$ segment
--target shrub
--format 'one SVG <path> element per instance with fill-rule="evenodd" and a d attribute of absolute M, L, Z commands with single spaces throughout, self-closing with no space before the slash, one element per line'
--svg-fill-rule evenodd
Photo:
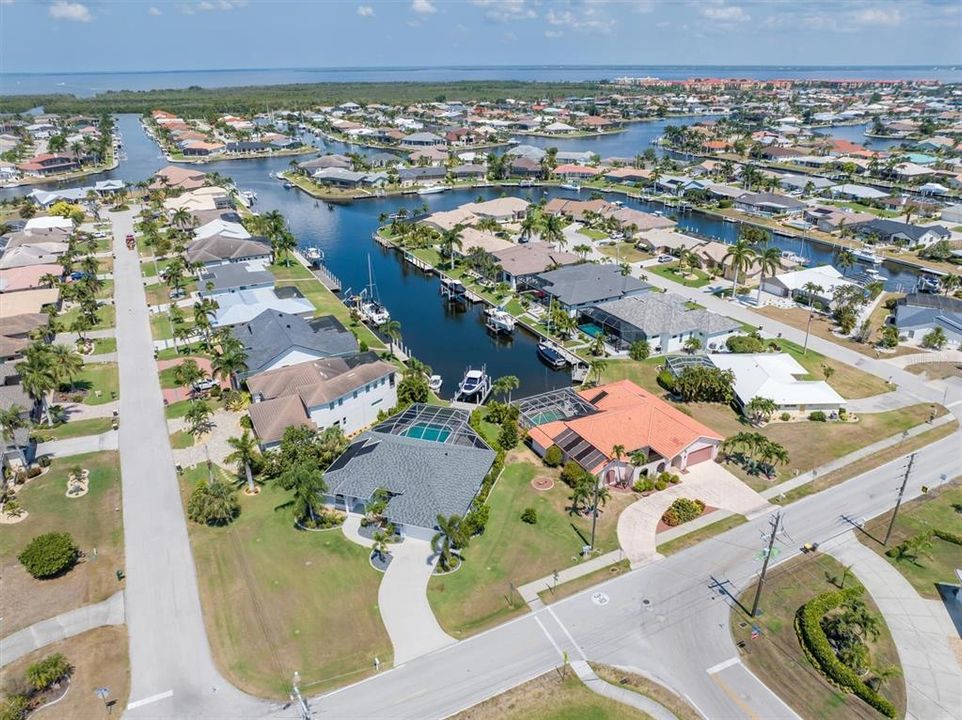
<path fill-rule="evenodd" d="M 80 557 L 80 551 L 72 537 L 67 533 L 52 532 L 35 537 L 20 554 L 18 558 L 30 574 L 35 578 L 42 579 L 56 576 L 72 568 Z"/>
<path fill-rule="evenodd" d="M 566 463 L 560 474 L 560 479 L 567 485 L 573 489 L 584 476 L 586 472 L 573 460 Z"/>
<path fill-rule="evenodd" d="M 37 462 L 41 468 L 45 468 L 49 467 L 51 463 L 51 459 L 49 455 L 42 455 L 37 458 Z"/>
<path fill-rule="evenodd" d="M 518 426 L 514 421 L 508 420 L 503 424 L 497 440 L 499 446 L 505 451 L 513 449 L 518 443 L 519 438 L 518 433 Z"/>
<path fill-rule="evenodd" d="M 787 422 L 791 420 L 791 414 L 787 412 L 782 412 L 780 416 L 780 419 L 785 422 Z"/>
<path fill-rule="evenodd" d="M 635 482 L 633 486 L 633 490 L 637 492 L 651 492 L 654 488 L 654 482 L 650 478 L 644 477 Z"/>
<path fill-rule="evenodd" d="M 808 420 L 816 422 L 825 422 L 827 418 L 825 413 L 822 411 L 814 411 L 808 415 Z"/>
<path fill-rule="evenodd" d="M 43 470 L 39 466 L 33 465 L 28 468 L 27 473 L 27 478 L 29 479 L 34 478 L 40 475 Z"/>
<path fill-rule="evenodd" d="M 820 594 L 800 607 L 796 613 L 795 624 L 796 633 L 806 654 L 816 667 L 832 682 L 845 689 L 850 691 L 887 717 L 894 718 L 898 715 L 894 705 L 869 687 L 859 676 L 856 671 L 842 663 L 836 655 L 821 625 L 822 618 L 829 612 L 843 603 L 860 595 L 864 590 L 860 587 L 854 587 L 843 590 Z"/>
<path fill-rule="evenodd" d="M 650 356 L 651 350 L 649 343 L 643 340 L 639 340 L 632 343 L 629 347 L 629 357 L 633 360 L 638 361 L 642 361 L 646 359 Z"/>
<path fill-rule="evenodd" d="M 27 713 L 30 708 L 30 700 L 25 695 L 17 694 L 7 697 L 0 706 L 0 720 L 22 720 L 26 717 Z"/>
<path fill-rule="evenodd" d="M 531 507 L 526 507 L 521 515 L 521 520 L 526 523 L 533 525 L 537 523 L 537 514 L 535 509 Z"/>
<path fill-rule="evenodd" d="M 240 514 L 240 506 L 234 490 L 224 482 L 201 480 L 191 493 L 187 505 L 187 513 L 189 518 L 197 523 L 214 526 L 227 525 Z"/>
<path fill-rule="evenodd" d="M 484 503 L 473 507 L 465 517 L 462 525 L 465 532 L 470 536 L 479 535 L 483 534 L 490 514 L 490 507 Z"/>
<path fill-rule="evenodd" d="M 251 417 L 248 415 L 243 415 L 239 421 L 239 425 L 243 428 L 249 430 L 253 430 L 253 423 Z"/>
<path fill-rule="evenodd" d="M 25 675 L 27 680 L 36 692 L 42 692 L 66 677 L 72 672 L 72 667 L 63 654 L 55 653 L 27 667 Z"/>
<path fill-rule="evenodd" d="M 735 335 L 729 337 L 726 341 L 726 346 L 731 353 L 759 353 L 765 351 L 765 343 L 761 338 L 755 335 Z"/>
<path fill-rule="evenodd" d="M 549 467 L 557 467 L 561 465 L 563 461 L 563 451 L 556 445 L 551 445 L 545 452 L 543 459 L 545 465 Z"/>
<path fill-rule="evenodd" d="M 843 407 L 844 408 L 839 408 L 838 413 L 838 418 L 843 421 L 847 420 L 848 415 L 847 410 Z"/>
<path fill-rule="evenodd" d="M 703 512 L 705 508 L 704 502 L 687 498 L 676 498 L 662 517 L 662 521 L 669 526 L 676 526 L 694 519 L 700 516 Z"/>
<path fill-rule="evenodd" d="M 664 368 L 658 372 L 656 379 L 658 384 L 670 393 L 675 393 L 675 378 L 670 371 Z"/>
<path fill-rule="evenodd" d="M 667 481 L 664 480 L 660 478 L 654 482 L 654 486 L 655 490 L 660 491 L 666 489 L 668 485 Z"/>
<path fill-rule="evenodd" d="M 944 541 L 959 545 L 962 545 L 962 535 L 943 530 L 937 528 L 932 531 L 935 536 Z"/>

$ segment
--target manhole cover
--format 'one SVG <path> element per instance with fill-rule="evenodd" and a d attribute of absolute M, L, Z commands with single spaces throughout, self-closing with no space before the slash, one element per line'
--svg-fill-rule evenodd
<path fill-rule="evenodd" d="M 607 594 L 603 592 L 596 592 L 592 594 L 592 600 L 596 605 L 603 606 L 609 603 L 609 598 Z"/>

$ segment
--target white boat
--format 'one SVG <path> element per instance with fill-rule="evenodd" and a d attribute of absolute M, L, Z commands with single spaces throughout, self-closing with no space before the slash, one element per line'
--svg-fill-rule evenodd
<path fill-rule="evenodd" d="M 808 264 L 808 259 L 798 254 L 791 251 L 782 251 L 781 255 L 782 259 L 788 263 L 795 265 L 803 266 Z"/>
<path fill-rule="evenodd" d="M 253 206 L 254 202 L 257 200 L 257 196 L 256 192 L 249 190 L 245 190 L 240 193 L 240 196 L 243 202 L 249 207 Z"/>
<path fill-rule="evenodd" d="M 929 293 L 933 294 L 941 292 L 941 282 L 940 278 L 934 275 L 924 274 L 919 276 L 916 288 L 916 291 L 920 293 Z"/>
<path fill-rule="evenodd" d="M 429 376 L 428 381 L 428 386 L 431 391 L 437 393 L 440 389 L 443 383 L 443 378 L 439 375 L 435 374 Z"/>
<path fill-rule="evenodd" d="M 417 192 L 418 195 L 426 195 L 442 193 L 446 191 L 447 187 L 436 185 L 434 186 L 426 187 L 418 189 Z"/>
<path fill-rule="evenodd" d="M 322 256 L 320 249 L 316 247 L 309 247 L 305 252 L 305 258 L 312 262 L 316 262 L 320 260 Z"/>
<path fill-rule="evenodd" d="M 875 253 L 871 248 L 863 246 L 863 247 L 858 248 L 851 251 L 853 256 L 859 261 L 875 265 L 881 264 L 882 258 Z"/>
<path fill-rule="evenodd" d="M 565 183 L 560 185 L 561 189 L 569 190 L 577 192 L 581 191 L 581 185 Z"/>
<path fill-rule="evenodd" d="M 376 285 L 374 281 L 370 255 L 368 257 L 369 281 L 368 286 L 353 298 L 356 312 L 362 321 L 375 327 L 379 327 L 389 322 L 391 318 L 390 312 L 381 303 L 378 297 Z"/>
<path fill-rule="evenodd" d="M 738 221 L 730 217 L 726 216 L 723 217 L 723 222 L 728 223 L 736 224 Z"/>
<path fill-rule="evenodd" d="M 486 319 L 485 320 L 485 326 L 493 332 L 509 334 L 513 332 L 515 328 L 515 319 L 510 313 L 499 307 L 495 308 L 489 308 L 485 310 Z"/>
<path fill-rule="evenodd" d="M 469 367 L 458 387 L 454 400 L 468 401 L 480 404 L 484 402 L 491 391 L 492 383 L 483 366 L 480 370 L 476 370 Z"/>
<path fill-rule="evenodd" d="M 283 185 L 285 189 L 291 189 L 295 187 L 293 183 L 289 181 L 285 181 Z"/>

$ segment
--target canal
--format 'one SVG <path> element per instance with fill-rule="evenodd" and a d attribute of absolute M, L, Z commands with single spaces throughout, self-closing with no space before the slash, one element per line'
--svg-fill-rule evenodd
<path fill-rule="evenodd" d="M 427 275 L 405 263 L 397 252 L 380 247 L 370 239 L 379 224 L 379 215 L 406 208 L 410 211 L 426 203 L 431 211 L 448 210 L 477 198 L 490 199 L 503 195 L 501 189 L 467 189 L 426 196 L 408 196 L 366 200 L 331 208 L 295 189 L 287 189 L 270 174 L 288 168 L 291 157 L 270 159 L 225 161 L 198 166 L 204 170 L 231 177 L 239 189 L 256 191 L 258 212 L 275 209 L 283 213 L 303 248 L 315 246 L 324 252 L 326 266 L 341 280 L 344 290 L 358 291 L 368 284 L 368 260 L 369 256 L 379 295 L 401 326 L 403 341 L 415 355 L 443 377 L 442 397 L 450 397 L 467 367 L 484 365 L 493 377 L 510 374 L 520 379 L 519 397 L 570 384 L 568 371 L 552 371 L 536 358 L 536 338 L 520 330 L 511 338 L 495 338 L 484 329 L 481 305 L 457 312 L 441 300 L 437 277 Z M 144 134 L 137 115 L 119 115 L 117 124 L 124 143 L 125 158 L 117 169 L 57 186 L 91 185 L 95 180 L 114 178 L 137 183 L 167 164 L 155 143 Z M 589 149 L 603 156 L 632 156 L 641 152 L 674 120 L 634 124 L 624 133 L 597 138 L 566 141 L 569 149 Z M 736 239 L 738 226 L 695 211 L 676 216 L 680 228 L 729 243 Z M 835 252 L 821 245 L 775 236 L 772 242 L 782 249 L 802 254 L 816 264 L 835 262 Z M 916 282 L 914 273 L 887 264 L 881 269 L 889 288 L 910 287 Z M 579 197 L 573 191 L 533 188 L 516 192 L 534 203 L 545 196 Z M 625 199 L 627 205 L 648 211 L 672 212 L 658 204 Z M 323 142 L 324 151 L 345 152 L 341 143 Z M 3 196 L 22 195 L 31 187 L 3 190 Z M 549 141 L 544 138 L 523 138 L 527 141 Z M 560 141 L 549 142 L 562 148 Z"/>

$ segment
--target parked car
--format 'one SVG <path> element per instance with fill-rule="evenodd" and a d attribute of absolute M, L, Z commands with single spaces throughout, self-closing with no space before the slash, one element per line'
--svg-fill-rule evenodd
<path fill-rule="evenodd" d="M 666 254 L 662 254 L 657 257 L 657 263 L 664 264 L 673 262 L 676 258 L 670 255 Z"/>
<path fill-rule="evenodd" d="M 211 378 L 208 378 L 196 381 L 192 385 L 192 390 L 196 393 L 205 392 L 210 390 L 217 385 L 216 381 Z"/>

